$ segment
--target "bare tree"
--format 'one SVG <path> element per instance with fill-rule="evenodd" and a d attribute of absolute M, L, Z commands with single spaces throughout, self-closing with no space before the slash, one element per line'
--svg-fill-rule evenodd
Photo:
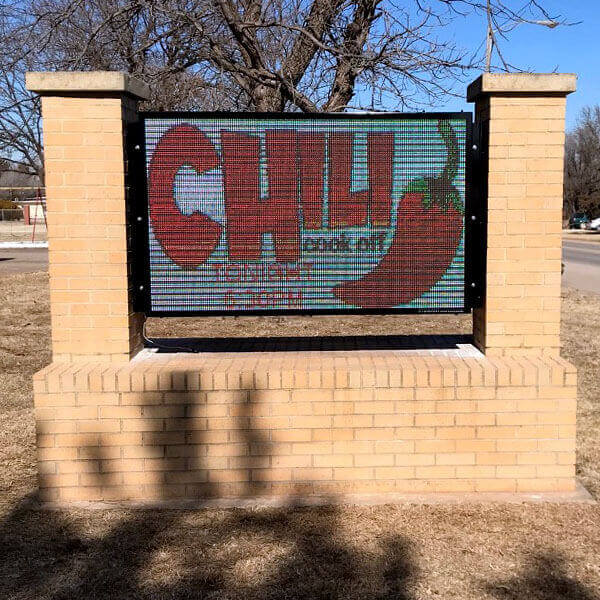
<path fill-rule="evenodd" d="M 600 106 L 587 107 L 582 110 L 577 125 L 573 131 L 567 135 L 565 151 L 564 204 L 563 215 L 566 219 L 576 212 L 584 212 L 593 217 L 600 216 Z"/>
<path fill-rule="evenodd" d="M 505 5 L 495 6 L 492 0 L 486 0 L 486 13 L 487 28 L 485 62 L 485 71 L 489 72 L 492 67 L 492 56 L 495 49 L 504 71 L 519 69 L 507 62 L 500 48 L 500 41 L 508 41 L 509 34 L 517 27 L 522 24 L 536 25 L 553 29 L 561 25 L 573 25 L 579 23 L 570 23 L 565 20 L 559 20 L 556 16 L 552 16 L 543 6 L 541 2 L 534 1 L 523 7 L 519 12 Z"/>
<path fill-rule="evenodd" d="M 490 15 L 497 36 L 508 36 L 511 24 L 542 19 L 557 19 L 546 12 L 538 0 L 494 0 L 383 0 L 20 0 L 0 8 L 5 47 L 4 77 L 20 79 L 23 69 L 125 69 L 149 83 L 154 94 L 145 108 L 250 110 L 263 111 L 341 111 L 349 109 L 400 110 L 427 105 L 453 91 L 453 84 L 464 79 L 470 69 L 482 64 L 483 54 L 458 48 L 447 33 L 454 18 L 473 14 Z M 17 102 L 0 89 L 0 116 L 15 108 Z M 29 97 L 19 95 L 19 106 L 37 111 Z M 27 164 L 41 165 L 39 155 Z"/>
<path fill-rule="evenodd" d="M 6 9 L 0 9 L 0 37 L 5 61 L 0 69 L 0 157 L 4 158 L 0 172 L 5 173 L 29 173 L 38 175 L 42 183 L 44 178 L 43 167 L 43 154 L 41 137 L 39 99 L 25 89 L 24 74 L 34 64 L 29 60 L 30 56 L 22 51 L 17 38 L 11 36 L 12 31 Z"/>

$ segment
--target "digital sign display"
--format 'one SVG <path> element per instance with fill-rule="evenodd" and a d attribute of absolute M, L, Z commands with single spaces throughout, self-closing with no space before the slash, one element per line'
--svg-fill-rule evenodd
<path fill-rule="evenodd" d="M 150 314 L 211 314 L 389 312 L 459 312 L 465 310 L 465 204 L 466 146 L 470 123 L 470 114 L 424 114 L 264 115 L 242 114 L 169 113 L 161 115 L 147 114 L 143 119 L 147 211 L 146 308 Z"/>

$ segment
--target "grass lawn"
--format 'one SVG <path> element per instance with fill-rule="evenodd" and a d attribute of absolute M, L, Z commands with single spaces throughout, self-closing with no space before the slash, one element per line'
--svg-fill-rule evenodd
<path fill-rule="evenodd" d="M 97 510 L 33 511 L 24 504 L 35 495 L 34 435 L 32 408 L 31 374 L 50 361 L 47 274 L 0 276 L 0 598 L 30 599 L 184 599 L 335 599 L 408 600 L 429 598 L 543 600 L 600 600 L 600 505 L 515 504 L 301 508 L 243 510 L 153 511 Z M 563 355 L 580 368 L 578 462 L 580 480 L 600 499 L 600 296 L 566 291 L 563 306 Z M 235 335 L 336 335 L 368 333 L 450 333 L 470 331 L 467 317 L 429 316 L 425 317 L 354 317 L 350 318 L 238 319 L 234 322 Z M 181 332 L 188 336 L 232 335 L 232 322 L 222 319 L 150 322 L 148 332 L 153 335 Z"/>

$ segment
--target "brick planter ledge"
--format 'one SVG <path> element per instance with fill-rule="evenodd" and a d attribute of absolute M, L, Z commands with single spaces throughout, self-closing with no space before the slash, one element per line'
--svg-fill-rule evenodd
<path fill-rule="evenodd" d="M 160 354 L 145 351 L 125 366 L 102 362 L 54 363 L 36 374 L 34 381 L 41 500 L 54 502 L 151 500 L 363 494 L 453 492 L 562 492 L 575 490 L 576 373 L 574 367 L 558 356 L 487 358 L 475 351 L 411 353 L 406 351 L 384 350 L 377 351 Z"/>

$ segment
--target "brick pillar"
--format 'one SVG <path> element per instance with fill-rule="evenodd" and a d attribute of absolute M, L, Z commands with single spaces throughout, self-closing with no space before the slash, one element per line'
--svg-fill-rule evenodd
<path fill-rule="evenodd" d="M 127 361 L 141 348 L 143 316 L 132 311 L 128 253 L 128 233 L 126 215 L 126 173 L 125 138 L 126 124 L 137 119 L 137 101 L 149 97 L 148 86 L 121 72 L 37 72 L 27 74 L 27 88 L 41 95 L 45 159 L 53 361 L 99 360 L 116 362 Z"/>
<path fill-rule="evenodd" d="M 474 340 L 487 355 L 558 355 L 560 348 L 561 245 L 563 187 L 563 162 L 566 96 L 576 89 L 576 76 L 571 74 L 496 74 L 485 73 L 468 87 L 467 100 L 476 104 L 475 120 L 483 132 L 489 131 L 489 140 L 482 143 L 488 170 L 488 227 L 486 299 L 484 307 L 474 311 Z"/>

